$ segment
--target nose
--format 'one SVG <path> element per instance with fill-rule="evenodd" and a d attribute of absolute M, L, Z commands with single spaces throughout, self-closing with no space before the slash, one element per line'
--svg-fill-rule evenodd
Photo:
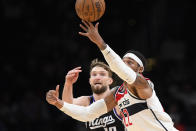
<path fill-rule="evenodd" d="M 95 79 L 101 79 L 102 76 L 101 75 L 97 75 L 96 74 Z"/>
<path fill-rule="evenodd" d="M 128 63 L 124 60 L 122 61 L 126 64 Z"/>

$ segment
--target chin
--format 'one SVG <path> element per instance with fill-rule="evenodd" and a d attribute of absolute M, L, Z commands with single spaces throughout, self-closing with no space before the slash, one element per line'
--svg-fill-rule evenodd
<path fill-rule="evenodd" d="M 103 87 L 102 85 L 95 85 L 94 87 L 95 89 L 99 89 Z"/>
<path fill-rule="evenodd" d="M 92 91 L 97 94 L 101 94 L 105 92 L 107 89 L 107 87 L 105 86 L 99 85 L 101 86 L 93 86 Z"/>

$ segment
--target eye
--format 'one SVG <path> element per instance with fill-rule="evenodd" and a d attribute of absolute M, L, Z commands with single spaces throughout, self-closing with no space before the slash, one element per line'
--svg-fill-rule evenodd
<path fill-rule="evenodd" d="M 129 65 L 133 64 L 134 63 L 130 60 L 123 60 L 124 62 L 125 63 Z"/>
<path fill-rule="evenodd" d="M 134 63 L 131 61 L 127 61 L 127 65 L 128 64 L 130 65 Z"/>
<path fill-rule="evenodd" d="M 96 73 L 92 73 L 91 76 L 96 76 Z"/>
<path fill-rule="evenodd" d="M 100 73 L 101 76 L 105 76 L 107 74 L 103 73 Z"/>

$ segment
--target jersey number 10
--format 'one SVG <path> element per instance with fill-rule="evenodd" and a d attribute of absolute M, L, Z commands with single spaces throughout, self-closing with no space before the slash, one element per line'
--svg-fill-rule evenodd
<path fill-rule="evenodd" d="M 107 128 L 104 128 L 105 131 L 116 131 L 117 131 L 115 126 Z M 110 130 L 108 130 L 108 129 L 109 129 Z"/>

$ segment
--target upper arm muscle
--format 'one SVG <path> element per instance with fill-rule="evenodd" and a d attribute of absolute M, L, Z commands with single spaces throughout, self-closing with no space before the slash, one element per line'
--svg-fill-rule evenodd
<path fill-rule="evenodd" d="M 83 106 L 88 106 L 89 104 L 89 96 L 80 96 L 82 97 L 74 98 L 73 100 L 73 104 Z"/>
<path fill-rule="evenodd" d="M 146 99 L 151 97 L 152 95 L 152 89 L 145 78 L 143 76 L 139 75 L 138 74 L 136 80 L 133 85 L 134 87 L 135 85 L 138 94 L 141 99 Z"/>

